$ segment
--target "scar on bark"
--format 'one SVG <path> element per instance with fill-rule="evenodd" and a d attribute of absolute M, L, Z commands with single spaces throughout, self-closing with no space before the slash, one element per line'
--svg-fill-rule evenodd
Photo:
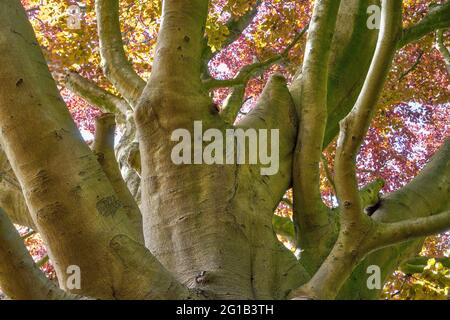
<path fill-rule="evenodd" d="M 52 203 L 51 203 L 38 210 L 36 214 L 37 219 L 43 221 L 48 221 L 59 217 L 63 214 L 67 213 L 67 211 L 63 204 L 57 201 Z"/>
<path fill-rule="evenodd" d="M 47 192 L 48 188 L 48 186 L 51 182 L 51 180 L 49 174 L 44 170 L 39 170 L 36 174 L 31 181 L 31 183 L 30 192 L 37 195 L 38 196 L 43 194 Z"/>
<path fill-rule="evenodd" d="M 114 216 L 115 214 L 122 206 L 121 202 L 114 197 L 114 196 L 111 196 L 104 198 L 97 202 L 96 205 L 97 211 L 103 216 Z"/>

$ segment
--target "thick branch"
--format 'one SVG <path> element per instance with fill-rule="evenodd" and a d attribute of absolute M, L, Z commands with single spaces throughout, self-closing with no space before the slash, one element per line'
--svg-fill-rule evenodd
<path fill-rule="evenodd" d="M 128 290 L 123 290 L 127 297 L 131 299 L 146 299 L 150 300 L 161 299 L 199 299 L 200 297 L 193 292 L 190 292 L 186 287 L 179 283 L 143 245 L 136 242 L 124 235 L 118 235 L 110 241 L 110 246 L 114 252 L 124 263 L 124 283 L 130 282 L 135 285 Z"/>
<path fill-rule="evenodd" d="M 96 129 L 93 150 L 96 155 L 98 160 L 121 202 L 126 209 L 128 217 L 137 230 L 142 230 L 142 217 L 139 208 L 122 177 L 114 152 L 115 128 L 115 115 L 110 113 L 99 116 L 96 120 Z M 140 239 L 143 243 L 143 234 Z"/>
<path fill-rule="evenodd" d="M 372 60 L 378 36 L 379 30 L 375 29 L 372 30 L 367 28 L 367 8 L 372 5 L 380 6 L 380 0 L 347 0 L 341 2 L 336 30 L 332 42 L 331 57 L 329 63 L 328 93 L 327 100 L 327 126 L 324 139 L 324 147 L 326 147 L 337 137 L 339 130 L 339 123 L 350 111 L 353 107 L 357 99 L 362 87 Z M 297 83 L 301 83 L 301 76 L 297 81 L 295 81 L 291 90 L 295 99 L 300 98 L 301 94 Z"/>
<path fill-rule="evenodd" d="M 330 55 L 331 41 L 334 33 L 340 1 L 332 0 L 316 1 L 309 29 L 304 61 L 302 69 L 303 79 L 301 86 L 301 97 L 292 97 L 300 103 L 296 107 L 300 119 L 300 123 L 295 151 L 293 168 L 294 214 L 294 219 L 299 226 L 301 241 L 305 247 L 310 246 L 303 241 L 309 242 L 307 232 L 329 225 L 328 209 L 322 201 L 320 191 L 320 174 L 319 165 L 321 160 L 324 135 L 326 124 L 327 106 L 328 63 Z"/>
<path fill-rule="evenodd" d="M 279 162 L 279 171 L 274 175 L 263 175 L 257 170 L 252 170 L 255 176 L 248 181 L 253 185 L 256 180 L 264 179 L 264 183 L 271 186 L 271 197 L 274 202 L 268 207 L 275 208 L 279 202 L 282 194 L 284 194 L 291 182 L 287 177 L 291 177 L 293 148 L 296 135 L 298 120 L 294 108 L 293 102 L 288 90 L 286 80 L 281 74 L 273 74 L 270 78 L 258 100 L 257 104 L 247 115 L 237 122 L 236 127 L 259 129 L 265 129 L 269 130 L 274 129 L 279 131 L 278 152 L 273 149 L 273 155 L 277 154 Z M 270 217 L 272 217 L 273 212 L 272 210 Z M 257 166 L 264 166 L 260 164 Z"/>
<path fill-rule="evenodd" d="M 100 43 L 100 53 L 102 60 L 102 67 L 105 74 L 121 94 L 128 102 L 134 108 L 145 86 L 145 81 L 140 78 L 133 68 L 125 53 L 121 34 L 119 16 L 119 0 L 95 0 L 98 25 L 98 31 Z"/>
<path fill-rule="evenodd" d="M 154 57 L 154 62 L 152 68 L 152 73 L 148 83 L 142 100 L 151 99 L 151 96 L 162 96 L 166 93 L 188 96 L 192 94 L 197 95 L 201 86 L 201 76 L 203 64 L 202 57 L 202 53 L 204 46 L 204 33 L 208 11 L 209 0 L 199 0 L 185 1 L 175 0 L 173 1 L 163 1 L 162 15 L 161 19 L 162 21 Z"/>
<path fill-rule="evenodd" d="M 142 235 L 142 230 L 137 228 L 129 221 L 128 210 L 122 203 L 95 156 L 83 140 L 60 95 L 34 35 L 33 29 L 19 0 L 0 2 L 0 65 L 0 79 L 3 79 L 0 88 L 0 124 L 3 129 L 0 137 L 2 146 L 8 158 L 25 196 L 28 207 L 38 230 L 49 248 L 49 254 L 54 264 L 61 289 L 66 288 L 69 275 L 66 268 L 71 265 L 78 265 L 82 275 L 81 294 L 101 298 L 126 297 L 120 293 L 123 288 L 133 283 L 122 283 L 123 262 L 112 254 L 110 246 L 111 239 L 118 235 L 125 235 L 137 241 Z M 73 250 L 74 243 L 78 244 L 77 250 Z M 60 236 L 63 229 L 64 236 Z"/>
<path fill-rule="evenodd" d="M 384 197 L 382 201 L 382 204 L 373 217 L 375 221 L 384 223 L 391 222 L 396 222 L 413 218 L 418 218 L 431 216 L 437 213 L 450 210 L 450 139 L 447 139 L 438 152 L 434 155 L 430 161 L 412 181 L 402 188 Z"/>
<path fill-rule="evenodd" d="M 9 220 L 5 212 L 0 207 L 0 287 L 9 298 L 14 299 L 26 300 L 35 299 L 41 300 L 66 299 L 82 299 L 82 297 L 65 292 L 54 285 L 35 264 L 13 224 Z"/>
<path fill-rule="evenodd" d="M 450 19 L 448 18 L 450 15 L 450 1 L 445 2 L 447 3 L 430 8 L 430 12 L 420 21 L 416 24 L 408 28 L 403 31 L 403 36 L 399 40 L 397 46 L 399 48 L 401 48 L 409 43 L 417 41 L 428 34 L 436 30 L 450 27 Z"/>
<path fill-rule="evenodd" d="M 357 154 L 369 127 L 372 118 L 375 111 L 379 96 L 382 90 L 390 68 L 395 51 L 395 46 L 401 26 L 402 11 L 401 10 L 401 1 L 394 0 L 389 3 L 383 2 L 383 8 L 382 21 L 379 38 L 373 60 L 363 87 L 353 109 L 349 114 L 341 123 L 341 129 L 337 145 L 335 165 L 335 174 L 338 197 L 341 207 L 342 212 L 341 217 L 345 225 L 366 223 L 368 221 L 362 213 L 362 207 L 359 195 L 355 164 Z"/>
<path fill-rule="evenodd" d="M 255 298 L 286 296 L 286 292 L 306 281 L 306 273 L 301 263 L 296 260 L 292 253 L 281 244 L 270 227 L 275 222 L 274 228 L 278 225 L 274 218 L 274 211 L 283 196 L 292 183 L 292 155 L 296 138 L 298 121 L 294 105 L 284 77 L 278 74 L 274 74 L 270 78 L 258 100 L 257 105 L 241 120 L 236 123 L 236 127 L 241 128 L 266 129 L 270 132 L 279 131 L 279 150 L 274 149 L 275 145 L 269 143 L 271 154 L 279 157 L 272 162 L 279 164 L 279 170 L 273 175 L 265 175 L 258 169 L 268 166 L 256 165 L 240 166 L 237 175 L 238 179 L 236 183 L 238 187 L 233 198 L 231 212 L 238 212 L 244 207 L 252 208 L 250 213 L 245 213 L 249 232 L 248 240 L 252 247 L 252 270 L 253 285 L 256 290 Z M 273 276 L 266 273 L 271 268 L 278 270 Z M 261 295 L 264 291 L 272 292 L 268 295 Z M 272 283 L 276 284 L 277 289 L 271 289 Z M 290 221 L 291 230 L 293 235 L 293 223 Z M 289 228 L 289 222 L 284 225 Z"/>
<path fill-rule="evenodd" d="M 126 101 L 120 98 L 97 86 L 96 84 L 89 80 L 84 78 L 78 74 L 74 72 L 68 72 L 66 76 L 66 86 L 73 92 L 94 106 L 98 107 L 102 112 L 109 113 L 115 113 L 119 110 L 122 114 L 126 114 L 127 110 L 130 108 Z"/>
<path fill-rule="evenodd" d="M 437 213 L 450 210 L 450 139 L 448 139 L 430 161 L 412 181 L 402 188 L 383 197 L 377 209 L 372 216 L 373 220 L 380 223 L 386 223 L 399 222 L 411 219 L 431 216 Z M 371 265 L 380 265 L 382 273 L 382 279 L 386 279 L 404 261 L 418 254 L 422 248 L 423 238 L 418 239 L 383 248 L 370 253 L 354 272 L 355 276 L 350 277 L 341 292 L 340 296 L 358 298 L 376 298 L 381 290 L 369 290 L 366 286 L 364 281 L 359 280 L 358 275 L 366 274 L 366 268 Z"/>
<path fill-rule="evenodd" d="M 420 237 L 447 230 L 450 226 L 450 187 L 450 139 L 447 140 L 442 147 L 416 178 L 404 187 L 386 197 L 383 201 L 378 211 L 376 211 L 373 217 L 377 224 L 376 228 L 368 244 L 370 250 Z M 390 221 L 386 221 L 386 215 L 393 212 L 397 213 L 398 218 Z"/>
<path fill-rule="evenodd" d="M 225 101 L 223 109 L 220 113 L 223 120 L 227 123 L 231 125 L 233 124 L 242 106 L 245 94 L 245 90 L 246 86 L 244 85 L 236 85 L 230 94 Z"/>
<path fill-rule="evenodd" d="M 400 266 L 400 270 L 404 273 L 406 274 L 423 273 L 425 268 L 426 268 L 428 261 L 428 260 L 433 259 L 437 262 L 442 264 L 445 268 L 450 268 L 450 258 L 446 257 L 433 257 L 419 256 L 407 260 Z"/>
<path fill-rule="evenodd" d="M 391 223 L 382 223 L 377 226 L 378 230 L 372 240 L 374 246 L 378 247 L 378 248 L 394 244 L 411 240 L 416 238 L 423 237 L 439 233 L 444 232 L 450 229 L 450 211 L 446 211 L 441 213 L 427 217 L 412 219 Z"/>
<path fill-rule="evenodd" d="M 366 235 L 372 230 L 373 222 L 363 214 L 357 183 L 354 163 L 357 151 L 367 130 L 373 110 L 388 72 L 395 51 L 395 47 L 402 16 L 402 0 L 382 0 L 382 22 L 376 51 L 365 83 L 355 107 L 344 122 L 336 153 L 335 174 L 337 191 L 340 204 L 340 229 L 339 236 L 331 252 L 308 283 L 291 294 L 296 297 L 310 296 L 308 297 L 331 299 L 337 296 L 340 289 L 355 267 L 369 251 L 364 247 Z"/>

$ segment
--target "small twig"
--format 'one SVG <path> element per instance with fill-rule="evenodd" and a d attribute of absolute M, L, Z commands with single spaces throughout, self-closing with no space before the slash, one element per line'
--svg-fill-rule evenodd
<path fill-rule="evenodd" d="M 398 79 L 398 81 L 399 81 L 403 80 L 406 76 L 416 69 L 417 66 L 419 65 L 424 54 L 424 51 L 420 51 L 420 53 L 418 57 L 415 62 L 409 69 L 402 73 Z"/>
<path fill-rule="evenodd" d="M 443 57 L 444 61 L 447 71 L 447 72 L 450 77 L 450 53 L 444 42 L 444 31 L 445 30 L 441 29 L 436 32 L 436 46 L 438 50 L 439 50 Z"/>
<path fill-rule="evenodd" d="M 309 26 L 309 24 L 303 28 L 301 32 L 296 35 L 293 40 L 285 49 L 282 53 L 274 56 L 262 62 L 259 62 L 244 66 L 238 73 L 236 77 L 232 79 L 222 80 L 213 79 L 211 78 L 204 81 L 205 87 L 210 90 L 212 89 L 224 87 L 231 87 L 242 84 L 245 84 L 249 79 L 255 72 L 268 67 L 283 60 L 287 58 L 290 51 L 298 42 L 307 31 Z"/>
<path fill-rule="evenodd" d="M 49 257 L 50 256 L 46 255 L 45 256 L 41 258 L 41 259 L 36 262 L 36 266 L 39 268 L 40 268 L 44 265 L 49 261 Z"/>
<path fill-rule="evenodd" d="M 401 293 L 406 282 L 410 277 L 409 275 L 406 275 L 403 280 L 402 283 L 402 284 L 399 290 L 398 290 L 392 294 L 391 293 L 391 298 L 400 294 Z"/>
<path fill-rule="evenodd" d="M 36 231 L 33 230 L 27 233 L 22 236 L 21 237 L 22 240 L 26 240 L 27 239 L 33 235 L 36 234 Z"/>

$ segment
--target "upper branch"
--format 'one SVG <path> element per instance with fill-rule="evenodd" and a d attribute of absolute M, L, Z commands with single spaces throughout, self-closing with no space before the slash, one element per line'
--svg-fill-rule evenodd
<path fill-rule="evenodd" d="M 427 217 L 412 219 L 408 219 L 403 221 L 391 223 L 381 223 L 377 226 L 378 230 L 373 239 L 374 243 L 377 248 L 398 243 L 403 242 L 417 238 L 439 233 L 444 232 L 450 229 L 450 211 L 446 211 L 441 213 Z"/>
<path fill-rule="evenodd" d="M 429 14 L 416 24 L 404 30 L 402 36 L 397 43 L 397 47 L 400 48 L 412 42 L 418 41 L 429 33 L 435 30 L 450 27 L 450 0 L 445 3 L 430 9 Z"/>
<path fill-rule="evenodd" d="M 259 62 L 247 65 L 242 68 L 238 73 L 235 78 L 223 80 L 212 79 L 208 79 L 203 81 L 205 87 L 209 90 L 217 88 L 226 87 L 231 87 L 239 85 L 243 85 L 247 83 L 250 78 L 257 72 L 261 71 L 280 61 L 284 58 L 281 54 L 276 56 L 272 57 L 263 62 Z"/>
<path fill-rule="evenodd" d="M 382 247 L 441 232 L 447 231 L 450 227 L 450 139 L 447 140 L 442 147 L 420 173 L 420 174 L 404 187 L 397 191 L 387 196 L 382 202 L 380 207 L 374 214 L 375 227 L 365 246 L 367 247 L 366 251 L 374 250 Z"/>
<path fill-rule="evenodd" d="M 401 189 L 384 197 L 372 217 L 372 224 L 371 228 L 361 233 L 350 234 L 351 242 L 347 241 L 343 245 L 342 240 L 346 231 L 342 229 L 337 243 L 328 257 L 308 285 L 295 292 L 291 296 L 306 295 L 321 298 L 333 298 L 339 290 L 341 283 L 346 280 L 356 265 L 368 254 L 382 247 L 439 232 L 447 230 L 450 225 L 450 217 L 448 211 L 450 207 L 450 138 L 444 144 L 431 160 L 413 180 Z"/>
<path fill-rule="evenodd" d="M 341 123 L 341 129 L 337 145 L 335 166 L 337 191 L 342 213 L 341 218 L 350 224 L 356 222 L 361 224 L 366 216 L 362 214 L 362 207 L 359 195 L 355 166 L 356 156 L 367 132 L 377 104 L 379 96 L 383 87 L 389 71 L 396 47 L 395 47 L 401 27 L 402 11 L 402 3 L 398 0 L 385 0 L 383 3 L 382 23 L 376 50 L 369 71 L 362 89 L 358 98 L 352 110 Z"/>
<path fill-rule="evenodd" d="M 237 17 L 231 16 L 229 20 L 226 24 L 229 31 L 229 35 L 223 43 L 223 47 L 226 47 L 238 39 L 241 35 L 244 30 L 250 25 L 257 14 L 260 6 L 263 0 L 257 0 L 254 6 L 246 13 L 242 17 Z M 203 54 L 204 60 L 206 64 L 217 55 L 221 51 L 218 51 L 213 53 L 211 49 L 207 44 L 207 39 L 205 39 L 206 48 Z"/>
<path fill-rule="evenodd" d="M 145 86 L 145 81 L 140 78 L 133 68 L 129 60 L 127 59 L 123 44 L 120 27 L 119 14 L 119 0 L 96 0 L 96 11 L 98 23 L 98 31 L 100 43 L 100 53 L 102 60 L 102 67 L 105 74 L 125 99 L 134 107 Z"/>
<path fill-rule="evenodd" d="M 296 297 L 305 296 L 329 299 L 335 298 L 343 284 L 356 266 L 368 252 L 364 246 L 368 232 L 372 232 L 373 224 L 370 218 L 363 214 L 362 206 L 357 182 L 355 166 L 356 154 L 368 129 L 371 117 L 389 70 L 391 62 L 395 52 L 395 46 L 400 29 L 402 14 L 402 0 L 382 0 L 382 22 L 377 46 L 368 75 L 359 97 L 352 111 L 343 122 L 336 153 L 335 170 L 335 180 L 340 208 L 340 227 L 338 239 L 330 253 L 309 282 L 291 294 Z M 302 122 L 306 120 L 302 117 Z"/>
<path fill-rule="evenodd" d="M 296 105 L 297 111 L 301 120 L 299 128 L 294 160 L 294 217 L 300 225 L 300 230 L 323 226 L 328 224 L 327 208 L 322 201 L 319 188 L 320 184 L 320 173 L 319 166 L 322 155 L 322 150 L 327 114 L 327 101 L 328 63 L 330 55 L 331 41 L 334 33 L 340 1 L 333 0 L 315 1 L 314 11 L 309 29 L 304 61 L 302 69 L 303 79 L 301 87 L 302 92 L 299 105 Z M 294 101 L 298 100 L 294 97 Z"/>
<path fill-rule="evenodd" d="M 67 293 L 54 285 L 35 264 L 16 229 L 9 219 L 5 212 L 0 207 L 0 286 L 7 296 L 12 299 L 37 299 L 41 300 L 50 299 L 82 299 L 82 297 L 73 294 Z"/>
<path fill-rule="evenodd" d="M 370 246 L 374 249 L 396 243 L 406 241 L 412 238 L 420 237 L 446 230 L 450 227 L 449 223 L 450 197 L 450 139 L 447 140 L 442 147 L 420 173 L 420 174 L 404 187 L 384 197 L 378 210 L 374 213 L 373 217 L 377 227 L 372 238 Z"/>
<path fill-rule="evenodd" d="M 232 16 L 229 20 L 226 25 L 230 33 L 225 41 L 224 46 L 227 46 L 237 40 L 241 35 L 244 30 L 250 25 L 257 14 L 260 6 L 262 4 L 262 0 L 257 0 L 251 9 L 247 13 L 242 16 L 238 18 Z"/>
<path fill-rule="evenodd" d="M 230 87 L 240 85 L 245 85 L 254 74 L 258 72 L 262 71 L 267 68 L 286 59 L 290 51 L 299 41 L 308 29 L 308 24 L 302 31 L 298 33 L 290 44 L 284 49 L 282 53 L 276 55 L 262 62 L 258 62 L 244 66 L 238 73 L 235 78 L 226 80 L 208 79 L 203 81 L 205 87 L 210 90 L 211 89 L 222 87 Z"/>
<path fill-rule="evenodd" d="M 102 112 L 109 113 L 115 113 L 118 111 L 125 115 L 130 107 L 127 102 L 120 98 L 97 86 L 96 84 L 89 80 L 84 78 L 78 74 L 74 72 L 68 72 L 66 76 L 66 86 L 73 92 L 91 104 L 99 108 Z"/>
<path fill-rule="evenodd" d="M 162 91 L 170 91 L 185 96 L 191 94 L 193 90 L 197 96 L 199 87 L 201 87 L 201 76 L 203 64 L 202 58 L 202 54 L 204 46 L 204 35 L 209 3 L 209 0 L 193 0 L 189 1 L 175 0 L 165 0 L 163 4 L 160 30 L 157 42 L 151 76 L 145 93 L 146 99 L 154 92 L 158 96 L 163 95 Z"/>
<path fill-rule="evenodd" d="M 406 274 L 423 273 L 425 269 L 427 266 L 428 260 L 433 259 L 435 259 L 435 261 L 440 263 L 447 268 L 450 268 L 450 258 L 446 257 L 432 257 L 422 256 L 418 256 L 407 260 L 400 266 L 400 270 L 404 273 Z"/>

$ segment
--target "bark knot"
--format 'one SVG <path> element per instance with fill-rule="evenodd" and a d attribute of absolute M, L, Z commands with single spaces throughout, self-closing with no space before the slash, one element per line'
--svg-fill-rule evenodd
<path fill-rule="evenodd" d="M 195 278 L 195 282 L 198 284 L 204 284 L 208 282 L 207 276 L 206 275 L 206 271 L 201 271 Z"/>

